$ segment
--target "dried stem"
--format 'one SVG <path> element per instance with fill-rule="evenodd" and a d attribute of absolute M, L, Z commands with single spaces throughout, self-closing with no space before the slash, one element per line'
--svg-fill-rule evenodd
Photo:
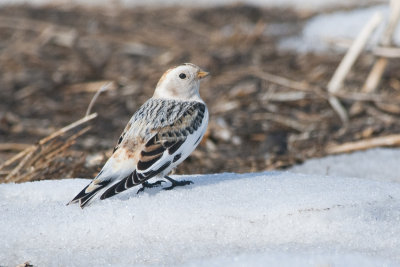
<path fill-rule="evenodd" d="M 27 144 L 17 143 L 1 143 L 0 146 L 0 151 L 12 150 L 17 151 L 25 150 L 27 148 L 31 146 L 32 145 Z"/>
<path fill-rule="evenodd" d="M 399 20 L 400 16 L 400 0 L 390 0 L 390 10 L 391 10 L 388 23 L 384 33 L 381 38 L 380 45 L 384 47 L 386 46 L 390 46 L 392 42 L 393 34 L 395 30 Z M 377 88 L 382 76 L 385 69 L 386 69 L 388 62 L 388 58 L 380 57 L 375 63 L 372 68 L 363 86 L 362 91 L 365 92 L 374 92 Z"/>
<path fill-rule="evenodd" d="M 34 162 L 44 154 L 45 154 L 55 148 L 51 144 L 45 148 L 45 150 L 40 151 L 38 155 L 34 155 L 35 152 L 40 150 L 40 148 L 51 140 L 84 123 L 96 117 L 98 115 L 94 112 L 92 115 L 86 116 L 79 120 L 72 123 L 65 127 L 42 139 L 35 145 L 29 147 L 1 165 L 0 170 L 5 167 L 10 165 L 16 161 L 22 158 L 18 165 L 5 177 L 4 182 L 8 182 L 19 173 L 19 172 L 24 166 L 28 166 Z M 86 128 L 82 130 L 87 131 Z"/>
<path fill-rule="evenodd" d="M 90 113 L 92 108 L 99 95 L 103 92 L 109 89 L 113 83 L 112 82 L 108 82 L 108 83 L 103 85 L 96 93 L 91 100 L 87 109 L 85 116 L 86 118 Z"/>
<path fill-rule="evenodd" d="M 32 145 L 31 146 L 22 151 L 11 158 L 7 160 L 3 163 L 0 166 L 0 170 L 4 169 L 3 168 L 8 166 L 12 164 L 16 161 L 23 157 L 33 149 L 36 146 Z"/>
<path fill-rule="evenodd" d="M 34 152 L 35 150 L 36 152 L 37 147 L 30 147 L 25 156 L 13 170 L 5 177 L 4 181 L 6 182 L 10 181 L 12 177 L 16 176 L 18 173 L 29 159 L 31 158 Z"/>
<path fill-rule="evenodd" d="M 380 13 L 375 13 L 359 34 L 339 65 L 329 83 L 327 87 L 330 94 L 332 94 L 329 98 L 329 102 L 334 110 L 337 112 L 343 123 L 348 124 L 348 116 L 346 111 L 336 96 L 333 95 L 334 93 L 338 92 L 342 85 L 344 80 L 361 52 L 362 51 L 371 35 L 382 20 Z"/>
<path fill-rule="evenodd" d="M 395 135 L 391 135 L 385 136 L 366 139 L 354 142 L 348 142 L 343 144 L 337 145 L 328 145 L 325 151 L 328 154 L 347 153 L 355 151 L 368 149 L 383 146 L 396 146 L 400 145 L 400 135 L 396 134 Z"/>
<path fill-rule="evenodd" d="M 80 125 L 97 117 L 97 113 L 93 113 L 89 115 L 87 115 L 79 120 L 72 123 L 64 127 L 48 136 L 44 138 L 39 141 L 39 144 L 42 145 L 55 138 Z"/>

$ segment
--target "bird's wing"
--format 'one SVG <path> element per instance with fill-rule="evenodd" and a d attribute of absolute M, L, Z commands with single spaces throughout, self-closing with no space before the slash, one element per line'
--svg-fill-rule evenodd
<path fill-rule="evenodd" d="M 199 135 L 198 139 L 200 140 L 203 134 L 198 131 L 203 121 L 206 110 L 205 104 L 198 102 L 187 103 L 183 105 L 179 102 L 171 100 L 157 100 L 151 99 L 144 104 L 133 116 L 120 137 L 116 146 L 113 154 L 93 181 L 80 192 L 70 203 L 79 202 L 82 208 L 89 203 L 99 192 L 104 192 L 100 195 L 102 200 L 125 190 L 135 185 L 140 184 L 162 172 L 178 159 L 174 158 L 177 150 L 184 146 L 185 142 L 192 139 L 195 135 Z"/>
<path fill-rule="evenodd" d="M 205 128 L 201 127 L 206 119 L 206 108 L 205 104 L 198 102 L 194 102 L 180 116 L 175 118 L 173 122 L 167 125 L 160 127 L 155 127 L 152 131 L 151 137 L 144 143 L 139 154 L 136 168 L 131 174 L 109 188 L 99 198 L 104 199 L 112 196 L 141 183 L 165 171 L 171 164 L 175 165 L 177 161 L 181 161 L 191 153 L 200 141 L 204 133 Z"/>

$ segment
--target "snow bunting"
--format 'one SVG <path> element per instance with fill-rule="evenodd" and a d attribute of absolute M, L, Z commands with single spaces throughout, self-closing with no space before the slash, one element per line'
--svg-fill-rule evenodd
<path fill-rule="evenodd" d="M 188 185 L 191 181 L 176 181 L 167 176 L 170 171 L 187 158 L 200 142 L 206 130 L 208 122 L 208 111 L 206 105 L 199 95 L 200 80 L 209 74 L 190 62 L 177 67 L 171 68 L 164 73 L 157 84 L 153 97 L 146 101 L 132 117 L 120 137 L 112 155 L 92 182 L 83 189 L 69 204 L 78 202 L 82 208 L 94 200 L 96 195 L 101 199 L 105 199 L 137 185 L 142 185 L 141 192 L 145 188 L 159 185 L 166 181 L 161 180 L 149 184 L 149 178 L 167 179 L 172 185 L 163 189 L 171 189 L 176 186 Z"/>

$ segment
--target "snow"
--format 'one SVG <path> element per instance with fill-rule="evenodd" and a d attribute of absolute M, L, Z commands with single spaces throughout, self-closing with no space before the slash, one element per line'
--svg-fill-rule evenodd
<path fill-rule="evenodd" d="M 175 176 L 176 179 L 191 179 L 195 184 L 167 192 L 158 188 L 148 189 L 142 194 L 137 195 L 135 190 L 130 190 L 110 199 L 96 202 L 82 210 L 76 205 L 64 205 L 89 181 L 84 179 L 71 179 L 0 185 L 0 266 L 11 266 L 28 261 L 37 266 L 156 266 L 165 265 L 188 266 L 400 266 L 400 183 L 389 180 L 395 180 L 398 166 L 395 160 L 398 150 L 374 150 L 346 156 L 340 156 L 310 161 L 288 172 L 271 172 L 240 174 L 229 173 L 208 175 Z M 374 159 L 379 159 L 376 165 L 367 167 Z M 326 166 L 330 166 L 328 172 L 329 176 L 325 176 Z M 313 174 L 293 173 L 305 171 Z"/>
<path fill-rule="evenodd" d="M 300 36 L 293 36 L 280 40 L 279 48 L 283 50 L 295 50 L 302 53 L 311 51 L 318 52 L 324 52 L 330 49 L 331 47 L 328 43 L 329 40 L 346 39 L 351 41 L 354 40 L 361 30 L 370 19 L 374 13 L 379 12 L 383 16 L 384 20 L 372 36 L 368 47 L 372 47 L 377 44 L 389 17 L 389 9 L 388 5 L 378 5 L 372 7 L 356 9 L 347 11 L 341 11 L 330 13 L 324 13 L 316 16 L 307 21 L 303 28 Z M 394 34 L 394 44 L 400 44 L 400 27 L 397 28 Z M 334 46 L 334 50 L 338 51 L 342 51 L 344 50 Z"/>
<path fill-rule="evenodd" d="M 317 159 L 311 159 L 305 162 L 304 164 L 293 167 L 290 171 L 296 173 L 308 174 L 327 175 L 362 178 L 385 181 L 400 182 L 400 149 L 380 148 L 364 151 L 356 152 L 349 154 L 338 155 Z"/>

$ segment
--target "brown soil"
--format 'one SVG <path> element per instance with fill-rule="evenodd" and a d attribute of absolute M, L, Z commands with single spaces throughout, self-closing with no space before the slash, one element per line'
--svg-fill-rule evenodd
<path fill-rule="evenodd" d="M 49 165 L 46 171 L 33 179 L 54 179 L 66 177 L 93 177 L 105 162 L 129 118 L 152 93 L 159 78 L 167 68 L 185 62 L 192 62 L 211 72 L 213 76 L 202 83 L 201 94 L 208 105 L 211 114 L 208 134 L 199 147 L 178 169 L 177 173 L 251 172 L 287 167 L 311 157 L 324 156 L 326 145 L 397 133 L 400 129 L 398 117 L 399 109 L 396 103 L 364 101 L 358 109 L 352 108 L 349 127 L 343 128 L 340 120 L 327 101 L 323 91 L 342 57 L 333 53 L 320 55 L 278 51 L 277 44 L 281 38 L 300 32 L 303 24 L 312 14 L 300 14 L 287 10 L 264 9 L 240 5 L 206 9 L 195 9 L 175 7 L 157 9 L 143 8 L 126 9 L 115 7 L 111 9 L 95 9 L 15 6 L 0 9 L 0 143 L 18 143 L 31 144 L 83 116 L 92 97 L 104 81 L 114 81 L 113 88 L 98 98 L 93 109 L 99 116 L 89 123 L 93 128 L 77 139 L 69 154 L 59 160 L 61 165 Z M 347 77 L 345 92 L 359 92 L 375 58 L 365 52 Z M 397 100 L 400 93 L 399 62 L 392 59 L 381 83 L 380 93 Z M 262 73 L 270 73 L 310 85 L 309 90 L 300 91 L 270 82 L 262 77 Z M 18 152 L 17 148 L 0 150 L 0 163 Z M 285 24 L 285 32 L 270 35 L 267 28 L 277 24 Z M 355 101 L 345 96 L 341 101 L 348 111 Z"/>

